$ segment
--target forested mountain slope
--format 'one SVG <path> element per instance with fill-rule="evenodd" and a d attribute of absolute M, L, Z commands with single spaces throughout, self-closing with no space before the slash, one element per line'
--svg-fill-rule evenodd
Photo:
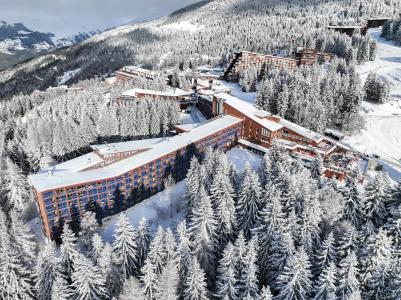
<path fill-rule="evenodd" d="M 57 76 L 61 76 L 67 71 L 81 69 L 69 83 L 95 76 L 109 74 L 124 65 L 131 64 L 140 64 L 152 68 L 162 68 L 201 64 L 207 62 L 218 64 L 227 61 L 229 52 L 237 49 L 264 52 L 269 52 L 275 48 L 291 48 L 298 45 L 310 46 L 334 52 L 340 56 L 347 56 L 345 52 L 337 48 L 339 39 L 347 39 L 325 29 L 328 24 L 353 24 L 365 22 L 366 18 L 378 16 L 393 16 L 400 9 L 400 1 L 363 0 L 358 2 L 347 0 L 328 1 L 312 0 L 294 1 L 272 0 L 228 0 L 224 1 L 203 1 L 158 20 L 140 24 L 122 26 L 98 35 L 81 43 L 37 58 L 0 73 L 0 97 L 7 98 L 16 93 L 29 93 L 36 89 L 43 89 L 51 85 L 57 85 Z"/>

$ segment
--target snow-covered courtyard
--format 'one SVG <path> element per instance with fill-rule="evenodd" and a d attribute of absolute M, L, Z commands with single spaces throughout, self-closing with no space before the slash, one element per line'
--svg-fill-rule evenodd
<path fill-rule="evenodd" d="M 401 48 L 393 43 L 380 37 L 381 29 L 369 29 L 369 33 L 377 42 L 378 50 L 376 60 L 362 65 L 357 68 L 362 80 L 366 80 L 367 76 L 371 71 L 376 72 L 379 76 L 390 84 L 391 96 L 392 100 L 388 103 L 380 105 L 364 102 L 362 106 L 363 109 L 362 114 L 366 122 L 366 128 L 360 133 L 346 139 L 346 142 L 356 149 L 364 153 L 371 154 L 376 154 L 380 156 L 384 162 L 390 163 L 401 170 L 401 70 Z"/>
<path fill-rule="evenodd" d="M 129 209 L 125 212 L 132 225 L 137 228 L 140 220 L 145 217 L 152 227 L 155 231 L 159 225 L 165 228 L 175 228 L 178 223 L 183 220 L 183 213 L 181 209 L 182 205 L 181 205 L 186 193 L 185 180 L 184 180 L 172 186 L 170 190 L 165 190 L 149 198 Z M 237 147 L 236 147 L 227 152 L 227 157 L 229 162 L 234 164 L 238 172 L 242 171 L 248 162 L 254 171 L 259 167 L 262 158 L 259 156 L 247 150 Z M 112 242 L 117 220 L 118 220 L 118 215 L 117 215 L 104 219 L 103 232 L 103 238 L 108 242 Z"/>

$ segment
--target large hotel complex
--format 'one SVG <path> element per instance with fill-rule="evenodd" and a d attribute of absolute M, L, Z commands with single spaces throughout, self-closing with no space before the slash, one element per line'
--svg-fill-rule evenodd
<path fill-rule="evenodd" d="M 121 211 L 164 189 L 165 178 L 171 176 L 177 181 L 184 179 L 192 157 L 199 156 L 209 147 L 227 150 L 237 145 L 263 155 L 275 143 L 279 143 L 293 155 L 302 159 L 307 166 L 318 154 L 324 159 L 325 176 L 339 180 L 343 180 L 349 170 L 358 163 L 358 155 L 340 142 L 309 130 L 265 111 L 259 110 L 251 104 L 224 92 L 214 91 L 211 85 L 209 93 L 194 93 L 190 99 L 197 99 L 196 105 L 208 120 L 198 124 L 177 125 L 175 135 L 161 138 L 92 146 L 92 152 L 29 176 L 29 180 L 34 190 L 45 234 L 50 239 L 58 238 L 64 223 L 69 223 L 73 229 L 78 229 L 79 221 L 84 211 L 90 210 L 96 212 L 98 218 L 103 218 Z M 176 98 L 167 93 L 154 92 L 151 97 L 157 101 L 182 101 L 186 94 L 182 92 Z M 125 101 L 136 98 L 137 94 L 141 97 L 151 92 L 137 89 L 124 94 Z"/>

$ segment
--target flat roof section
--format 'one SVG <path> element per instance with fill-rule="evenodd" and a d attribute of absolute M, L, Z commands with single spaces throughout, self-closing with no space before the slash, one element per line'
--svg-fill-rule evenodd
<path fill-rule="evenodd" d="M 36 174 L 32 174 L 28 178 L 30 182 L 37 192 L 42 192 L 63 187 L 97 181 L 119 176 L 141 166 L 157 159 L 167 154 L 172 153 L 182 148 L 231 126 L 241 123 L 241 119 L 228 115 L 224 115 L 206 122 L 186 133 L 167 138 L 161 139 L 159 141 L 155 140 L 150 149 L 101 168 L 84 171 L 79 171 L 89 167 L 88 162 L 88 158 L 93 158 L 94 155 L 100 158 L 97 163 L 102 161 L 100 157 L 92 152 L 62 164 L 57 165 L 51 168 L 43 170 Z"/>
<path fill-rule="evenodd" d="M 222 99 L 230 106 L 239 111 L 245 115 L 249 118 L 261 125 L 270 131 L 274 132 L 284 127 L 280 124 L 264 118 L 259 117 L 262 112 L 264 117 L 270 115 L 262 111 L 256 109 L 253 105 L 249 103 L 239 99 L 226 93 L 219 93 L 215 95 L 217 98 Z"/>

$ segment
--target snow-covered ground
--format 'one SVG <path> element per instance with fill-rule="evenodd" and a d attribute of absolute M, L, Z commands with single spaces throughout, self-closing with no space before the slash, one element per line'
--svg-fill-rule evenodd
<path fill-rule="evenodd" d="M 155 195 L 135 206 L 129 209 L 125 212 L 128 218 L 135 228 L 137 227 L 142 217 L 145 217 L 151 225 L 152 229 L 156 230 L 159 225 L 166 227 L 174 228 L 179 222 L 183 220 L 182 204 L 185 194 L 185 179 L 175 185 L 168 191 L 163 191 Z M 238 172 L 242 171 L 247 162 L 249 162 L 252 168 L 256 170 L 259 166 L 261 162 L 261 157 L 247 150 L 236 147 L 227 152 L 228 160 L 236 166 Z M 112 243 L 118 215 L 116 215 L 104 220 L 103 228 L 104 228 L 102 236 L 108 242 Z M 172 204 L 172 211 L 171 208 L 171 202 Z"/>
<path fill-rule="evenodd" d="M 187 109 L 187 111 L 182 111 L 180 115 L 181 124 L 197 124 L 206 121 L 206 119 L 202 114 L 195 106 L 191 106 L 191 107 Z M 188 110 L 191 112 L 187 112 Z"/>
<path fill-rule="evenodd" d="M 380 37 L 381 29 L 372 29 L 368 32 L 377 41 L 378 51 L 376 60 L 359 66 L 357 69 L 363 81 L 365 80 L 370 71 L 376 72 L 379 76 L 390 84 L 392 98 L 390 102 L 385 104 L 380 105 L 364 102 L 362 106 L 362 114 L 366 122 L 366 128 L 360 133 L 346 139 L 345 142 L 361 152 L 369 154 L 375 153 L 381 157 L 384 163 L 389 163 L 393 164 L 392 173 L 401 172 L 401 48 L 393 43 Z"/>
<path fill-rule="evenodd" d="M 68 71 L 63 74 L 62 76 L 58 77 L 58 84 L 61 85 L 63 84 L 72 78 L 78 73 L 80 72 L 80 68 L 76 68 L 78 69 Z"/>
<path fill-rule="evenodd" d="M 251 92 L 249 93 L 243 92 L 239 84 L 237 83 L 231 83 L 223 81 L 220 81 L 222 85 L 226 86 L 226 87 L 230 88 L 231 92 L 231 96 L 232 95 L 240 99 L 253 104 L 256 102 L 256 92 Z"/>

